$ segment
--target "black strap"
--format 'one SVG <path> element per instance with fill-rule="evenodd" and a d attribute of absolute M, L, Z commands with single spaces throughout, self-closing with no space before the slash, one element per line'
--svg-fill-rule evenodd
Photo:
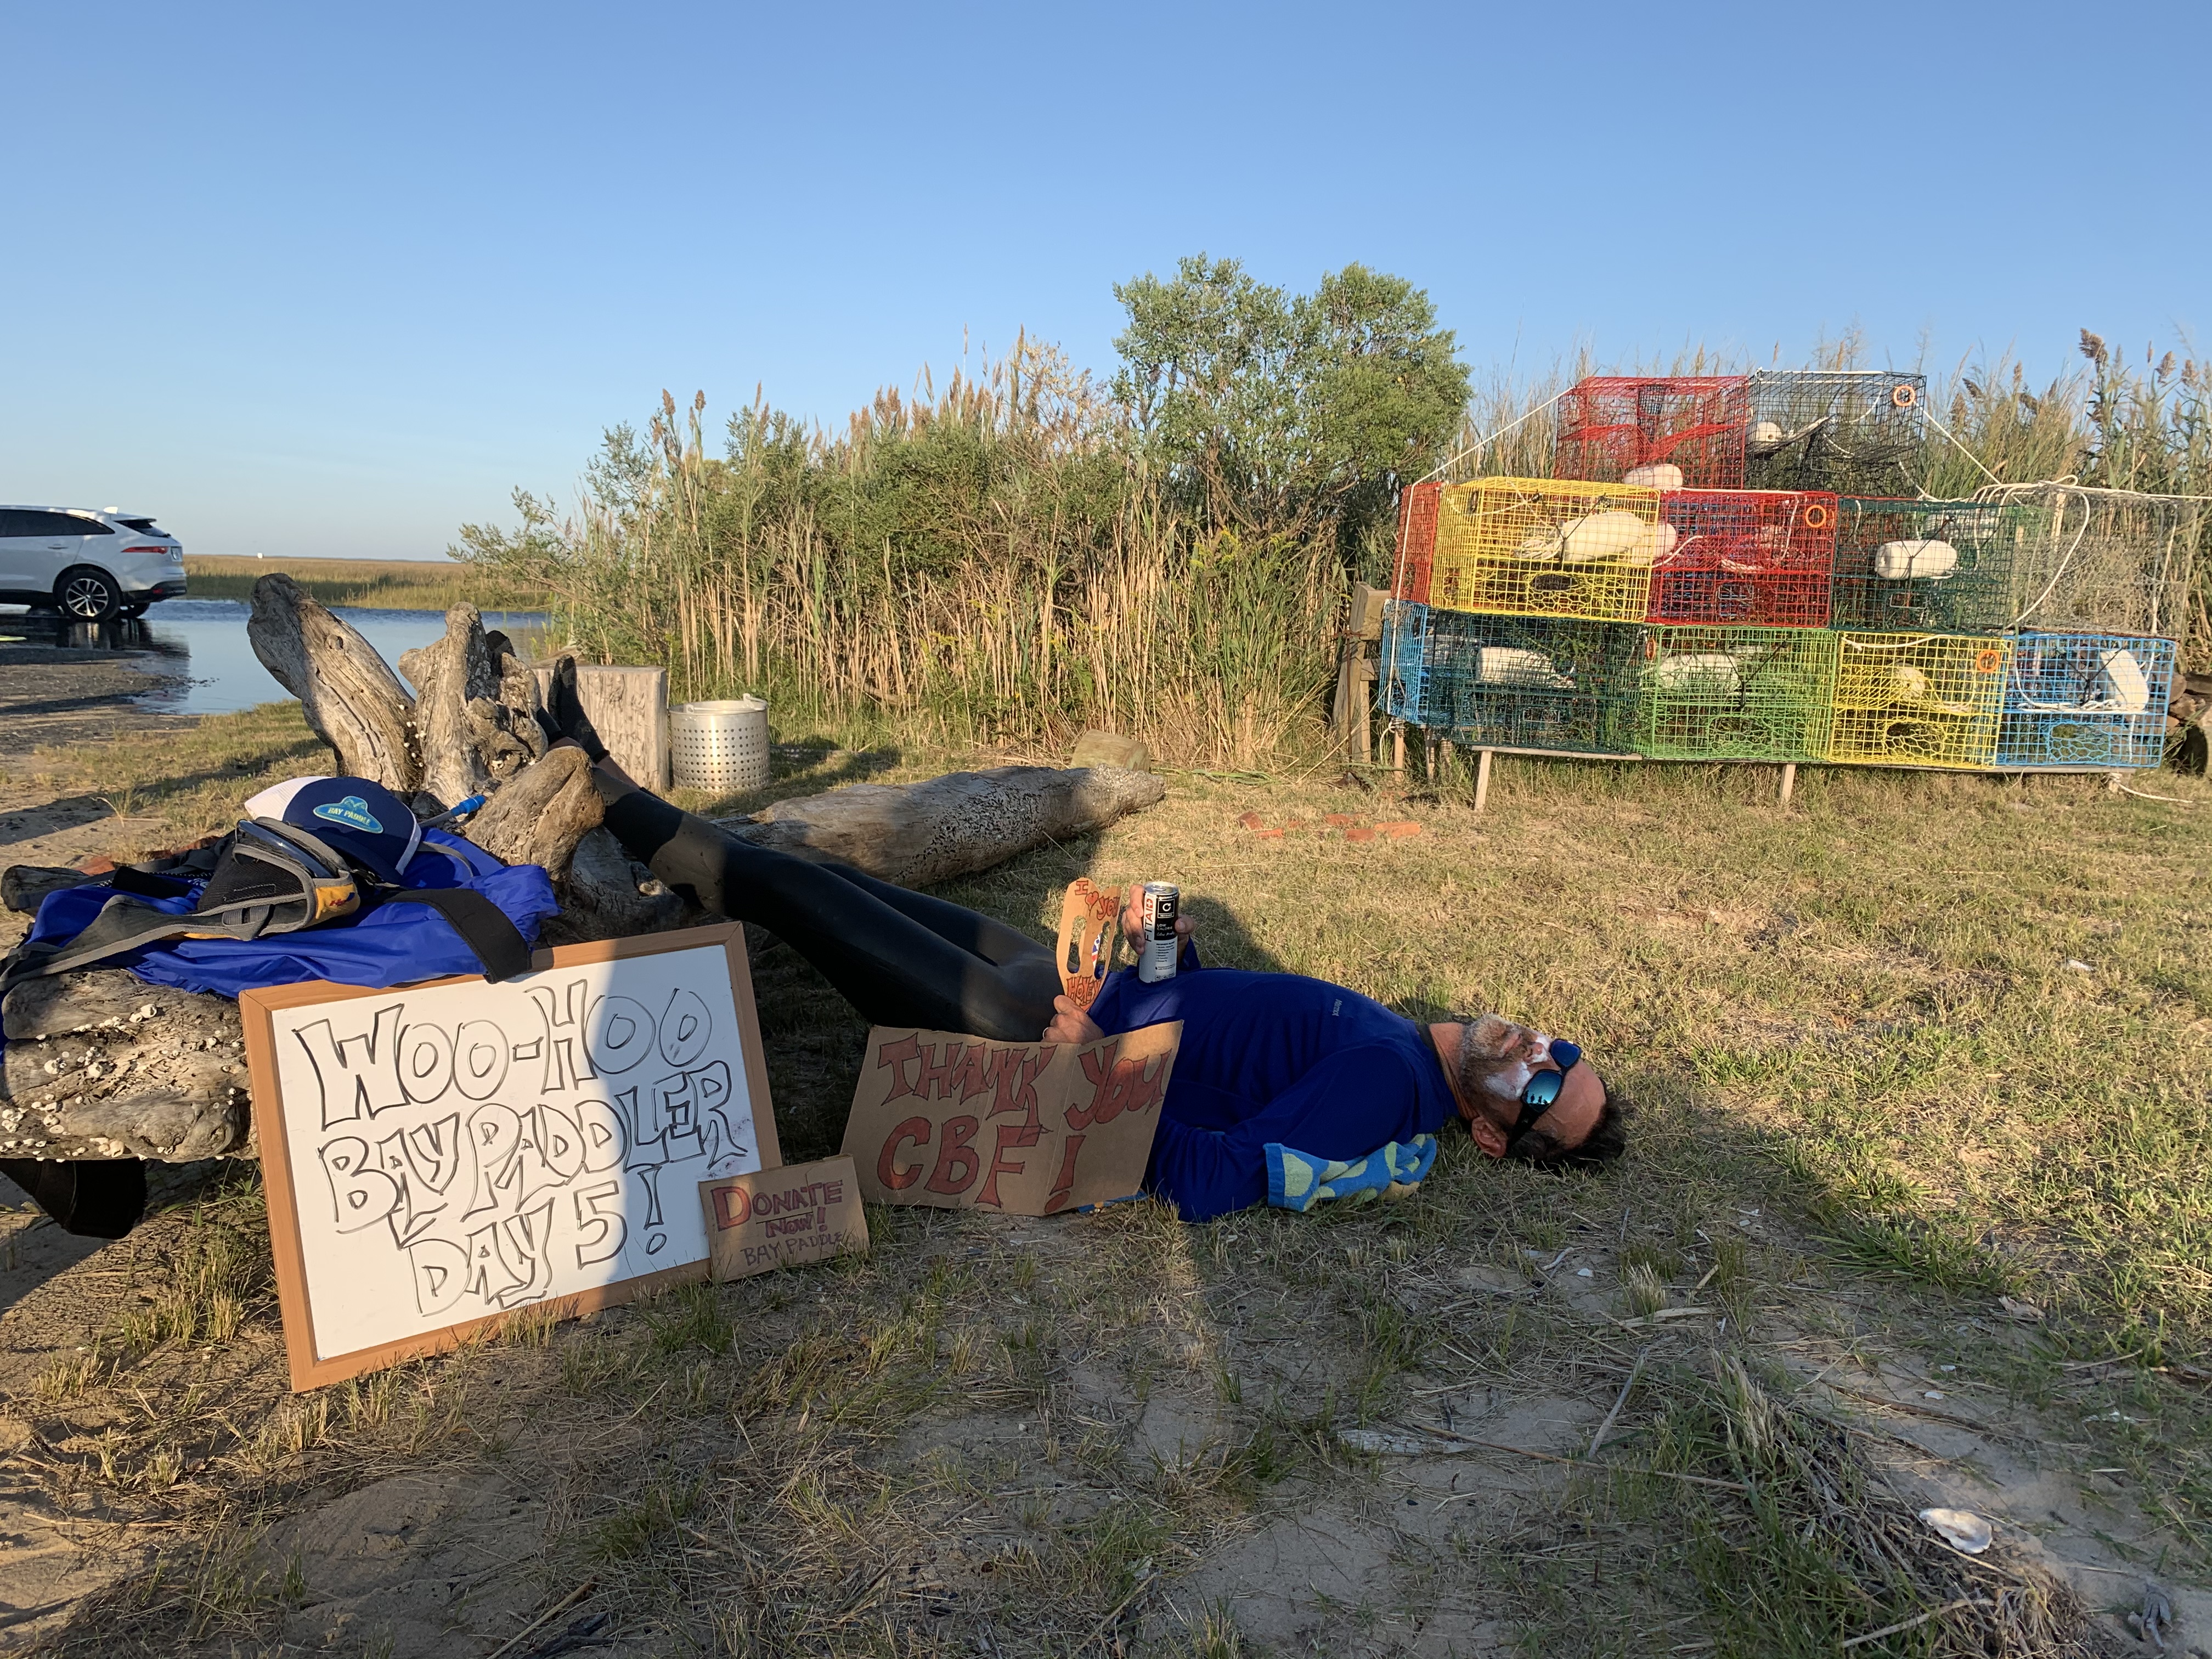
<path fill-rule="evenodd" d="M 380 886 L 377 890 L 378 904 L 422 903 L 441 913 L 482 964 L 485 979 L 495 983 L 513 979 L 530 970 L 532 951 L 513 921 L 481 892 L 467 889 L 404 889 Z"/>
<path fill-rule="evenodd" d="M 0 968 L 0 995 L 22 980 L 58 974 L 128 951 L 140 946 L 191 933 L 251 939 L 264 932 L 272 908 L 266 904 L 229 908 L 219 912 L 177 915 L 161 911 L 120 894 L 108 901 L 88 925 L 70 939 L 21 945 Z"/>

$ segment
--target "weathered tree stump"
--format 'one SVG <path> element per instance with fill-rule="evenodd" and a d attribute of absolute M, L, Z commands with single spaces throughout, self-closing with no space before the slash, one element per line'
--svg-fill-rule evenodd
<path fill-rule="evenodd" d="M 507 863 L 539 863 L 558 879 L 566 879 L 577 842 L 602 823 L 604 805 L 591 779 L 591 763 L 580 749 L 556 749 L 495 793 L 467 824 L 467 838 Z"/>
<path fill-rule="evenodd" d="M 570 865 L 562 915 L 556 919 L 556 931 L 580 941 L 629 937 L 676 928 L 684 923 L 684 902 L 646 867 L 630 858 L 610 831 L 602 827 L 589 831 L 577 842 Z"/>
<path fill-rule="evenodd" d="M 282 573 L 262 577 L 255 584 L 246 635 L 257 657 L 283 687 L 301 701 L 307 724 L 335 750 L 340 773 L 369 779 L 406 796 L 422 788 L 422 766 L 413 721 L 413 700 L 392 668 L 361 635 Z"/>
<path fill-rule="evenodd" d="M 547 752 L 547 739 L 535 716 L 540 705 L 537 679 L 500 641 L 496 650 L 483 630 L 477 608 L 463 603 L 448 611 L 447 632 L 437 642 L 402 654 L 398 667 L 417 690 L 412 718 L 422 763 L 422 788 L 447 805 L 498 789 Z"/>

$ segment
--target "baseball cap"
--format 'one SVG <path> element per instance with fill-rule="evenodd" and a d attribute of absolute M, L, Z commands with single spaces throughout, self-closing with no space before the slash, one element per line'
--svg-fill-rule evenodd
<path fill-rule="evenodd" d="M 420 843 L 420 829 L 411 810 L 395 793 L 380 785 L 360 777 L 337 776 L 298 780 L 263 793 L 246 804 L 250 811 L 270 797 L 288 790 L 273 813 L 263 811 L 254 815 L 272 817 L 314 836 L 387 881 L 398 882 Z"/>

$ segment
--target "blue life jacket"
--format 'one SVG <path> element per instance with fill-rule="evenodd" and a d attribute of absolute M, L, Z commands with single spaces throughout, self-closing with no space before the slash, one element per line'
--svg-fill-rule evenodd
<path fill-rule="evenodd" d="M 375 988 L 482 971 L 481 961 L 443 915 L 425 905 L 389 896 L 364 911 L 305 929 L 268 934 L 258 939 L 174 939 L 108 957 L 101 965 L 124 967 L 145 982 L 235 999 L 242 990 L 318 980 Z M 507 866 L 459 836 L 425 827 L 422 848 L 409 862 L 398 885 L 415 889 L 466 889 L 481 894 L 514 924 L 526 943 L 535 945 L 543 921 L 560 910 L 546 870 L 534 865 Z M 116 894 L 104 884 L 59 890 L 43 900 L 27 944 L 74 939 Z M 205 884 L 196 880 L 184 895 L 142 902 L 179 916 L 194 910 Z"/>

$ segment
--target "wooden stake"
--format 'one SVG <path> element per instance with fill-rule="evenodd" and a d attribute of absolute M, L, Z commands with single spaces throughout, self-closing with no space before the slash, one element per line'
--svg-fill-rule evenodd
<path fill-rule="evenodd" d="M 1779 790 L 1779 802 L 1784 808 L 1790 805 L 1793 796 L 1796 774 L 1796 766 L 1794 762 L 1784 765 L 1781 770 Z"/>
<path fill-rule="evenodd" d="M 1376 676 L 1376 665 L 1363 653 L 1354 661 L 1352 692 L 1357 706 L 1354 732 L 1354 751 L 1356 761 L 1364 765 L 1372 760 L 1372 733 L 1373 697 L 1371 690 Z"/>
<path fill-rule="evenodd" d="M 1478 816 L 1485 811 L 1491 779 L 1494 751 L 1488 748 L 1480 750 L 1474 798 L 1474 811 Z"/>
<path fill-rule="evenodd" d="M 1403 725 L 1394 722 L 1391 728 L 1393 754 L 1392 770 L 1395 773 L 1402 775 L 1405 769 L 1405 739 Z"/>

